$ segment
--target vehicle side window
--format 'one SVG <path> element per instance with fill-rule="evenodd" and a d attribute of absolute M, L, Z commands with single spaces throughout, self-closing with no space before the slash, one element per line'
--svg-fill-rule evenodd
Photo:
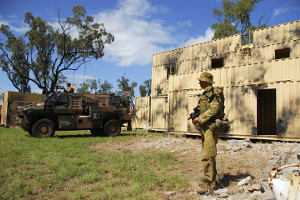
<path fill-rule="evenodd" d="M 62 104 L 68 103 L 68 95 L 64 93 L 63 93 L 59 95 L 58 98 L 57 103 Z"/>
<path fill-rule="evenodd" d="M 57 101 L 58 97 L 57 95 L 52 95 L 47 101 L 50 103 L 55 103 Z"/>

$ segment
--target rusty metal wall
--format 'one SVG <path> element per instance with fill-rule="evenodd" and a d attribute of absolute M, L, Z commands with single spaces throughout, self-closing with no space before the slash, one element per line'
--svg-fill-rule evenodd
<path fill-rule="evenodd" d="M 150 119 L 151 97 L 139 97 L 135 99 L 135 106 L 132 114 L 132 128 L 135 129 L 140 129 L 145 128 L 145 124 L 146 126 L 149 122 L 150 124 Z"/>
<path fill-rule="evenodd" d="M 3 98 L 1 112 L 1 125 L 8 126 L 14 126 L 16 125 L 15 120 L 15 112 L 17 108 L 20 104 L 29 103 L 35 103 L 40 102 L 44 97 L 45 99 L 45 95 L 41 94 L 26 93 L 16 92 L 12 92 L 8 91 L 10 92 L 4 92 L 3 94 Z"/>
<path fill-rule="evenodd" d="M 151 128 L 165 131 L 197 133 L 191 122 L 186 120 L 189 114 L 197 104 L 201 90 L 197 79 L 202 72 L 206 71 L 212 73 L 215 81 L 214 86 L 219 86 L 224 88 L 225 100 L 225 111 L 228 118 L 232 123 L 228 136 L 253 137 L 257 137 L 258 103 L 258 90 L 267 89 L 271 89 L 276 90 L 276 133 L 272 136 L 266 136 L 266 138 L 300 139 L 300 127 L 299 123 L 300 113 L 300 89 L 300 21 L 297 21 L 255 31 L 253 34 L 254 43 L 243 46 L 241 44 L 241 36 L 237 35 L 230 37 L 185 47 L 153 55 L 152 93 L 150 118 L 151 120 Z M 211 58 L 224 57 L 224 66 L 221 68 L 212 69 L 211 62 Z M 289 48 L 289 57 L 279 59 L 275 59 L 275 51 L 283 48 Z M 174 67 L 173 74 L 168 74 L 168 67 Z"/>

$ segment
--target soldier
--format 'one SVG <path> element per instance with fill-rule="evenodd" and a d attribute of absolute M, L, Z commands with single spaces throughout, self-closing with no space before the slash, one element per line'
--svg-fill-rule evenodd
<path fill-rule="evenodd" d="M 74 92 L 74 88 L 72 86 L 71 88 L 71 83 L 69 82 L 65 85 L 67 85 L 67 89 L 64 88 L 64 92 L 69 93 L 73 93 Z"/>
<path fill-rule="evenodd" d="M 223 119 L 224 115 L 224 99 L 223 90 L 220 88 L 215 88 L 211 85 L 214 83 L 212 74 L 205 72 L 200 75 L 199 82 L 201 89 L 205 90 L 201 96 L 198 102 L 198 108 L 200 111 L 200 115 L 192 121 L 193 123 L 199 131 L 201 135 L 202 141 L 202 145 L 201 164 L 202 162 L 204 172 L 199 183 L 199 187 L 196 192 L 200 194 L 205 194 L 210 188 L 214 187 L 217 172 L 216 167 L 216 160 L 217 150 L 216 145 L 218 140 L 218 136 L 212 127 L 216 119 Z"/>

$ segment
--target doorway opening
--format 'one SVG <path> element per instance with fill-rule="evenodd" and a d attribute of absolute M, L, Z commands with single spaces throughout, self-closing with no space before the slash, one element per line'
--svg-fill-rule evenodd
<path fill-rule="evenodd" d="M 257 134 L 260 135 L 276 135 L 276 89 L 259 89 L 257 93 Z"/>

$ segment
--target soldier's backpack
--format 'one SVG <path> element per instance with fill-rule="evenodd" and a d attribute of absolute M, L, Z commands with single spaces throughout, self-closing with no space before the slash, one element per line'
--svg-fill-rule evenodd
<path fill-rule="evenodd" d="M 218 101 L 220 106 L 221 106 L 219 111 L 215 118 L 218 119 L 223 119 L 225 115 L 224 111 L 225 107 L 224 103 L 225 99 L 224 97 L 223 88 L 221 87 L 214 87 L 213 90 L 214 95 Z"/>
<path fill-rule="evenodd" d="M 211 124 L 210 129 L 216 134 L 223 134 L 229 127 L 229 121 L 226 119 L 224 119 L 225 115 L 224 111 L 225 107 L 224 102 L 225 98 L 224 97 L 223 88 L 219 87 L 215 87 L 213 91 L 215 96 L 216 96 L 221 106 L 221 107 L 218 113 L 215 118 L 214 123 Z"/>

